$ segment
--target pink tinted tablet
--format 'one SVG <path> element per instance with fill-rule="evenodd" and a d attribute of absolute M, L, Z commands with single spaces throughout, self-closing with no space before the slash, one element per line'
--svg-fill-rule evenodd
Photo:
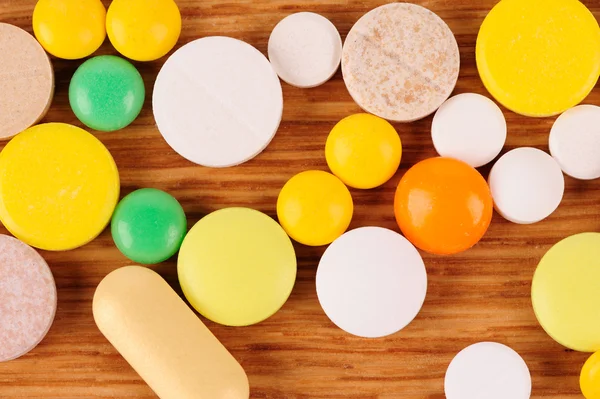
<path fill-rule="evenodd" d="M 5 235 L 0 235 L 0 362 L 15 359 L 27 353 L 40 343 L 50 329 L 56 312 L 57 304 L 57 294 L 54 279 L 46 262 L 34 249 L 13 237 Z"/>

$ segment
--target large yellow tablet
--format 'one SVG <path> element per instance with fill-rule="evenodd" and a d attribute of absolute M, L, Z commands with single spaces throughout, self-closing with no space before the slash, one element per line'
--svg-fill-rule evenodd
<path fill-rule="evenodd" d="M 100 141 L 89 133 L 75 126 L 59 123 L 49 123 L 32 127 L 14 137 L 0 153 L 0 219 L 6 228 L 18 238 L 32 246 L 47 250 L 69 250 L 84 245 L 99 235 L 109 222 L 119 197 L 119 177 L 116 165 L 110 153 Z"/>
<path fill-rule="evenodd" d="M 585 352 L 594 352 L 600 350 L 600 233 L 583 233 L 566 238 L 553 246 L 541 260 L 534 275 L 532 286 L 532 300 L 535 313 L 540 323 L 547 333 L 560 344 L 574 350 Z"/>
<path fill-rule="evenodd" d="M 581 102 L 593 88 L 600 74 L 600 27 L 592 14 L 579 0 L 502 0 L 489 13 L 482 25 L 477 40 L 476 51 L 477 65 L 482 81 L 491 94 L 502 104 L 514 112 L 528 116 L 541 117 L 559 114 Z"/>
<path fill-rule="evenodd" d="M 178 275 L 181 286 L 186 297 L 192 306 L 204 316 L 218 323 L 231 326 L 244 326 L 261 322 L 276 313 L 288 299 L 295 282 L 297 265 L 294 249 L 290 240 L 281 226 L 270 217 L 258 211 L 247 208 L 225 208 L 207 215 L 193 227 L 183 241 L 178 258 Z"/>

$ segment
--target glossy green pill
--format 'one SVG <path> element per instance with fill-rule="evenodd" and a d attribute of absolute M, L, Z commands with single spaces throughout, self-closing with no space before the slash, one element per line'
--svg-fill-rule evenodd
<path fill-rule="evenodd" d="M 123 198 L 116 208 L 112 218 L 111 229 L 113 239 L 117 247 L 125 256 L 134 261 L 143 264 L 155 264 L 166 260 L 175 254 L 179 249 L 186 233 L 187 225 L 186 216 L 179 202 L 171 195 L 161 190 L 150 188 L 143 188 L 135 191 Z"/>
<path fill-rule="evenodd" d="M 80 121 L 90 128 L 101 131 L 114 131 L 124 128 L 134 121 L 141 111 L 145 97 L 145 89 L 143 80 L 137 69 L 128 61 L 116 56 L 106 55 L 92 58 L 83 63 L 76 71 L 71 81 L 69 89 L 69 99 L 72 110 Z"/>

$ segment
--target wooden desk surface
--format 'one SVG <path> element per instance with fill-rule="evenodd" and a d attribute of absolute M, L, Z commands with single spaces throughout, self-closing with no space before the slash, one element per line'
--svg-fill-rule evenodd
<path fill-rule="evenodd" d="M 549 246 L 574 233 L 600 230 L 600 181 L 582 182 L 567 178 L 567 191 L 561 207 L 546 221 L 530 226 L 511 225 L 496 214 L 487 235 L 475 248 L 457 256 L 440 257 L 423 254 L 429 275 L 429 292 L 421 313 L 406 329 L 388 338 L 372 340 L 353 337 L 336 328 L 321 310 L 315 292 L 315 271 L 323 249 L 296 245 L 299 264 L 297 283 L 288 302 L 274 317 L 254 327 L 228 328 L 206 321 L 207 325 L 240 362 L 249 375 L 252 398 L 418 398 L 443 399 L 443 376 L 452 357 L 466 346 L 479 341 L 497 341 L 511 346 L 524 357 L 533 375 L 533 398 L 579 399 L 578 376 L 587 354 L 572 352 L 552 341 L 537 324 L 530 302 L 530 283 L 537 263 Z M 144 186 L 167 190 L 180 200 L 192 224 L 208 212 L 228 206 L 250 206 L 274 216 L 278 191 L 290 176 L 307 169 L 327 169 L 324 154 L 325 139 L 336 121 L 360 110 L 346 91 L 340 72 L 321 88 L 302 90 L 283 84 L 285 103 L 283 121 L 274 141 L 260 156 L 242 166 L 217 171 L 189 163 L 169 148 L 155 127 L 151 107 L 152 85 L 164 59 L 150 63 L 138 63 L 149 92 L 140 118 L 123 131 L 97 134 L 112 153 L 120 170 L 123 194 Z M 47 338 L 26 357 L 0 365 L 0 398 L 154 398 L 154 394 L 97 330 L 92 317 L 91 302 L 95 287 L 109 271 L 131 263 L 117 251 L 107 230 L 98 239 L 80 249 L 63 253 L 41 252 L 52 268 L 58 287 L 58 313 Z M 354 22 L 367 11 L 386 2 L 379 0 L 177 0 L 183 15 L 183 31 L 179 45 L 207 35 L 228 35 L 247 41 L 265 53 L 271 28 L 283 17 L 297 11 L 316 11 L 331 19 L 345 37 Z M 429 136 L 431 117 L 412 124 L 395 124 L 405 146 L 401 169 L 385 187 L 370 191 L 352 191 L 356 212 L 351 228 L 373 224 L 398 230 L 393 217 L 393 194 L 401 175 L 415 162 L 436 155 Z M 480 24 L 497 0 L 415 0 L 440 15 L 453 30 L 460 46 L 462 68 L 455 93 L 470 91 L 487 94 L 478 76 L 474 56 L 476 37 Z M 508 149 L 528 145 L 547 150 L 548 132 L 555 118 L 529 119 L 504 110 L 509 124 Z M 67 95 L 70 78 L 81 61 L 53 60 L 56 72 L 56 96 L 45 121 L 81 124 L 69 108 Z M 18 25 L 31 32 L 31 15 L 36 0 L 0 0 L 0 21 Z M 178 291 L 175 259 L 155 267 Z M 600 17 L 600 0 L 584 0 L 596 15 Z M 600 90 L 596 90 L 585 102 L 600 104 Z M 116 53 L 107 41 L 98 53 Z"/>

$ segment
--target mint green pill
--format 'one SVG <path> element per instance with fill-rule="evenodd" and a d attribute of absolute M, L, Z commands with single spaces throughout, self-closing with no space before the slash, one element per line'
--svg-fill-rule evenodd
<path fill-rule="evenodd" d="M 111 231 L 113 239 L 117 247 L 125 256 L 134 261 L 143 264 L 155 264 L 167 260 L 179 250 L 187 229 L 187 223 L 185 214 L 179 202 L 171 195 L 161 190 L 150 188 L 143 188 L 135 191 L 123 198 L 116 208 L 111 221 Z"/>
<path fill-rule="evenodd" d="M 106 55 L 92 58 L 83 63 L 76 71 L 71 81 L 69 89 L 69 99 L 72 110 L 80 121 L 90 128 L 101 131 L 113 131 L 121 129 L 127 126 L 135 120 L 141 111 L 145 97 L 145 89 L 143 80 L 137 69 L 128 61 L 116 56 Z"/>

